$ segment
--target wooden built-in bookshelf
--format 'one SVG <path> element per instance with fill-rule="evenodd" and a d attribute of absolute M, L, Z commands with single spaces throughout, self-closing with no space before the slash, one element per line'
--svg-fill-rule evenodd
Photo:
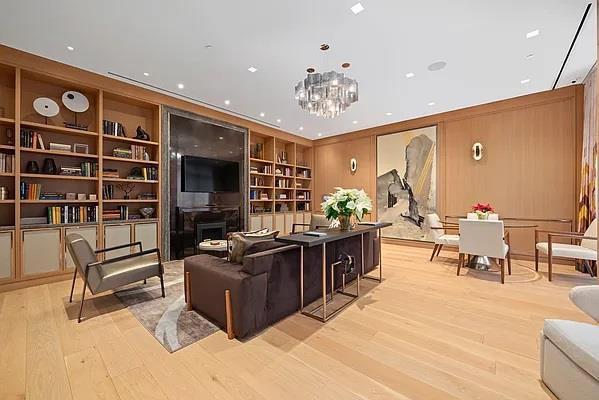
<path fill-rule="evenodd" d="M 89 237 L 94 246 L 100 247 L 109 242 L 107 227 L 126 226 L 131 227 L 131 240 L 148 222 L 155 225 L 154 247 L 160 243 L 160 230 L 157 222 L 161 215 L 160 182 L 160 105 L 39 73 L 7 65 L 0 65 L 0 167 L 3 156 L 11 155 L 13 164 L 11 170 L 0 170 L 0 186 L 8 189 L 8 198 L 0 198 L 0 245 L 10 243 L 11 258 L 0 257 L 0 292 L 3 284 L 68 273 L 70 266 L 65 250 L 65 236 L 75 229 L 91 229 L 95 234 Z M 55 268 L 26 270 L 35 256 L 31 254 L 32 244 L 42 237 L 56 239 L 60 247 Z M 97 214 L 94 221 L 63 222 L 49 223 L 50 217 L 49 207 L 72 206 L 71 212 L 86 216 Z M 89 101 L 89 110 L 76 114 L 65 107 L 61 101 L 62 93 L 73 90 L 83 93 Z M 40 115 L 33 109 L 33 101 L 39 97 L 49 97 L 61 108 L 57 116 L 47 118 Z M 104 134 L 104 119 L 122 124 L 126 137 Z M 104 213 L 127 206 L 129 219 L 104 221 Z M 21 183 L 41 185 L 34 193 L 43 193 L 47 196 L 21 196 Z M 21 131 L 36 133 L 35 146 L 21 139 Z M 44 161 L 52 158 L 57 169 L 56 173 L 44 173 Z M 149 220 L 141 217 L 139 211 L 141 207 L 152 207 L 156 210 Z M 139 125 L 149 136 L 149 140 L 136 139 L 136 130 Z M 124 158 L 132 146 L 139 146 L 136 153 L 141 159 Z M 113 198 L 104 198 L 104 185 L 113 185 Z M 78 171 L 92 170 L 95 162 L 96 176 L 81 176 Z M 50 142 L 68 146 L 67 150 L 50 150 Z M 128 184 L 132 189 L 127 200 L 119 186 Z M 141 176 L 151 176 L 156 179 L 127 179 L 141 171 Z M 111 169 L 116 176 L 104 179 L 103 169 Z M 61 174 L 61 167 L 73 168 L 72 175 Z M 121 148 L 120 158 L 112 151 Z M 79 125 L 76 129 L 67 123 Z"/>
<path fill-rule="evenodd" d="M 311 178 L 313 151 L 312 147 L 289 140 L 264 134 L 259 132 L 251 131 L 249 140 L 250 146 L 249 168 L 250 218 L 250 229 L 261 228 L 278 229 L 282 234 L 291 232 L 292 223 L 304 223 L 309 217 L 304 215 L 310 213 L 312 209 Z"/>

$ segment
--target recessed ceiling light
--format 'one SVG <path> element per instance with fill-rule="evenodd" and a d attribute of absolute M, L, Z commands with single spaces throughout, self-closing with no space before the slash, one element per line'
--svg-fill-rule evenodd
<path fill-rule="evenodd" d="M 364 9 L 363 5 L 360 3 L 356 3 L 355 5 L 351 7 L 351 11 L 356 15 L 363 11 Z"/>
<path fill-rule="evenodd" d="M 526 55 L 526 59 L 530 59 L 534 57 L 535 55 L 534 53 L 530 53 Z"/>
<path fill-rule="evenodd" d="M 248 71 L 253 73 L 257 71 L 258 69 L 253 66 L 252 66 L 248 68 Z"/>
<path fill-rule="evenodd" d="M 540 33 L 539 29 L 538 29 L 531 31 L 526 34 L 526 38 L 529 39 L 538 36 Z"/>
<path fill-rule="evenodd" d="M 224 137 L 223 136 L 219 136 L 219 140 L 224 140 Z"/>
<path fill-rule="evenodd" d="M 386 112 L 385 114 L 386 116 L 390 116 L 393 114 L 390 112 Z"/>
<path fill-rule="evenodd" d="M 354 124 L 357 124 L 359 122 L 355 120 L 351 122 Z"/>
<path fill-rule="evenodd" d="M 322 136 L 322 133 L 318 133 L 317 136 L 320 137 Z"/>
<path fill-rule="evenodd" d="M 523 84 L 528 84 L 531 80 L 527 78 L 528 79 L 524 79 L 520 81 L 522 85 Z"/>
<path fill-rule="evenodd" d="M 439 61 L 433 63 L 428 66 L 428 70 L 431 71 L 437 71 L 441 70 L 445 68 L 447 64 L 445 61 Z"/>
<path fill-rule="evenodd" d="M 67 49 L 70 51 L 74 51 L 74 47 L 70 46 L 67 46 Z"/>
<path fill-rule="evenodd" d="M 260 117 L 264 117 L 265 115 L 264 111 L 263 113 L 262 111 L 260 114 Z"/>
<path fill-rule="evenodd" d="M 180 89 L 184 89 L 184 87 L 185 87 L 183 83 L 180 83 L 176 86 Z"/>
<path fill-rule="evenodd" d="M 203 46 L 205 47 L 203 48 L 208 49 L 210 49 L 214 46 L 210 44 L 207 44 Z"/>
<path fill-rule="evenodd" d="M 276 121 L 277 123 L 281 123 L 281 119 L 277 119 Z"/>
<path fill-rule="evenodd" d="M 148 72 L 144 72 L 143 75 L 147 77 L 150 75 Z"/>
<path fill-rule="evenodd" d="M 415 76 L 415 74 L 411 72 L 407 73 L 406 76 L 405 74 L 406 78 L 411 78 Z"/>
<path fill-rule="evenodd" d="M 433 102 L 430 102 L 426 104 L 429 106 L 433 106 L 437 103 Z"/>
<path fill-rule="evenodd" d="M 230 105 L 230 100 L 225 100 L 224 103 L 226 105 Z"/>
<path fill-rule="evenodd" d="M 303 131 L 304 127 L 302 126 L 300 126 L 299 129 L 301 131 Z"/>

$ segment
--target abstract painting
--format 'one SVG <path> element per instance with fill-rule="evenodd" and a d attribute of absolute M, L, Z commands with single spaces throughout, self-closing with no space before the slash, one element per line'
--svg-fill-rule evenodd
<path fill-rule="evenodd" d="M 392 223 L 390 227 L 383 229 L 383 237 L 426 241 L 429 235 L 428 228 L 424 223 L 426 214 L 436 213 L 436 126 L 377 136 L 377 220 Z"/>

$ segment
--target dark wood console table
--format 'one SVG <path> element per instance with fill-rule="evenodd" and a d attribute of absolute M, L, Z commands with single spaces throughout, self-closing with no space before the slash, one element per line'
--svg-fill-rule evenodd
<path fill-rule="evenodd" d="M 338 229 L 318 229 L 317 232 L 326 234 L 322 236 L 313 236 L 303 232 L 277 238 L 276 240 L 284 243 L 300 245 L 300 307 L 301 313 L 320 321 L 325 322 L 349 306 L 359 298 L 360 278 L 368 278 L 382 281 L 382 274 L 381 229 L 390 226 L 390 223 L 383 222 L 358 224 L 353 230 L 347 231 L 341 231 Z M 361 267 L 362 271 L 357 273 L 356 284 L 356 294 L 344 292 L 345 290 L 336 292 L 349 297 L 349 300 L 334 312 L 327 314 L 327 289 L 326 285 L 327 267 L 327 243 L 343 240 L 355 236 L 361 236 Z M 304 247 L 315 247 L 322 246 L 322 304 L 310 311 L 304 311 Z M 378 231 L 379 237 L 379 279 L 364 276 L 364 233 Z M 331 281 L 331 300 L 335 291 L 333 279 Z M 316 312 L 322 308 L 322 315 Z"/>

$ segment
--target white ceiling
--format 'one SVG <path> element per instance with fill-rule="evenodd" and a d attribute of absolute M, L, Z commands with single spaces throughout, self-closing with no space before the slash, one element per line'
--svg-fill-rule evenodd
<path fill-rule="evenodd" d="M 131 0 L 69 1 L 0 0 L 0 43 L 106 75 L 111 72 L 188 96 L 280 127 L 284 130 L 312 138 L 336 134 L 535 92 L 551 89 L 589 0 L 360 0 L 366 10 L 355 16 L 350 9 L 359 0 L 218 0 Z M 347 75 L 359 81 L 361 99 L 338 118 L 326 120 L 309 115 L 297 106 L 293 91 L 294 85 L 305 76 L 306 67 L 313 66 L 319 71 L 339 69 L 342 62 L 352 63 Z M 559 87 L 584 78 L 596 60 L 596 11 L 594 3 L 577 44 L 563 74 Z M 428 72 L 427 65 L 440 60 L 447 61 L 447 67 L 439 72 Z M 526 40 L 526 32 L 540 29 L 540 36 Z M 331 50 L 324 55 L 318 48 L 321 43 L 331 44 Z M 247 70 L 251 65 L 259 69 L 254 74 Z M 181 81 L 186 86 L 182 91 L 176 87 Z M 409 72 L 416 74 L 412 79 L 404 76 Z M 520 84 L 523 79 L 531 79 L 529 84 Z"/>

